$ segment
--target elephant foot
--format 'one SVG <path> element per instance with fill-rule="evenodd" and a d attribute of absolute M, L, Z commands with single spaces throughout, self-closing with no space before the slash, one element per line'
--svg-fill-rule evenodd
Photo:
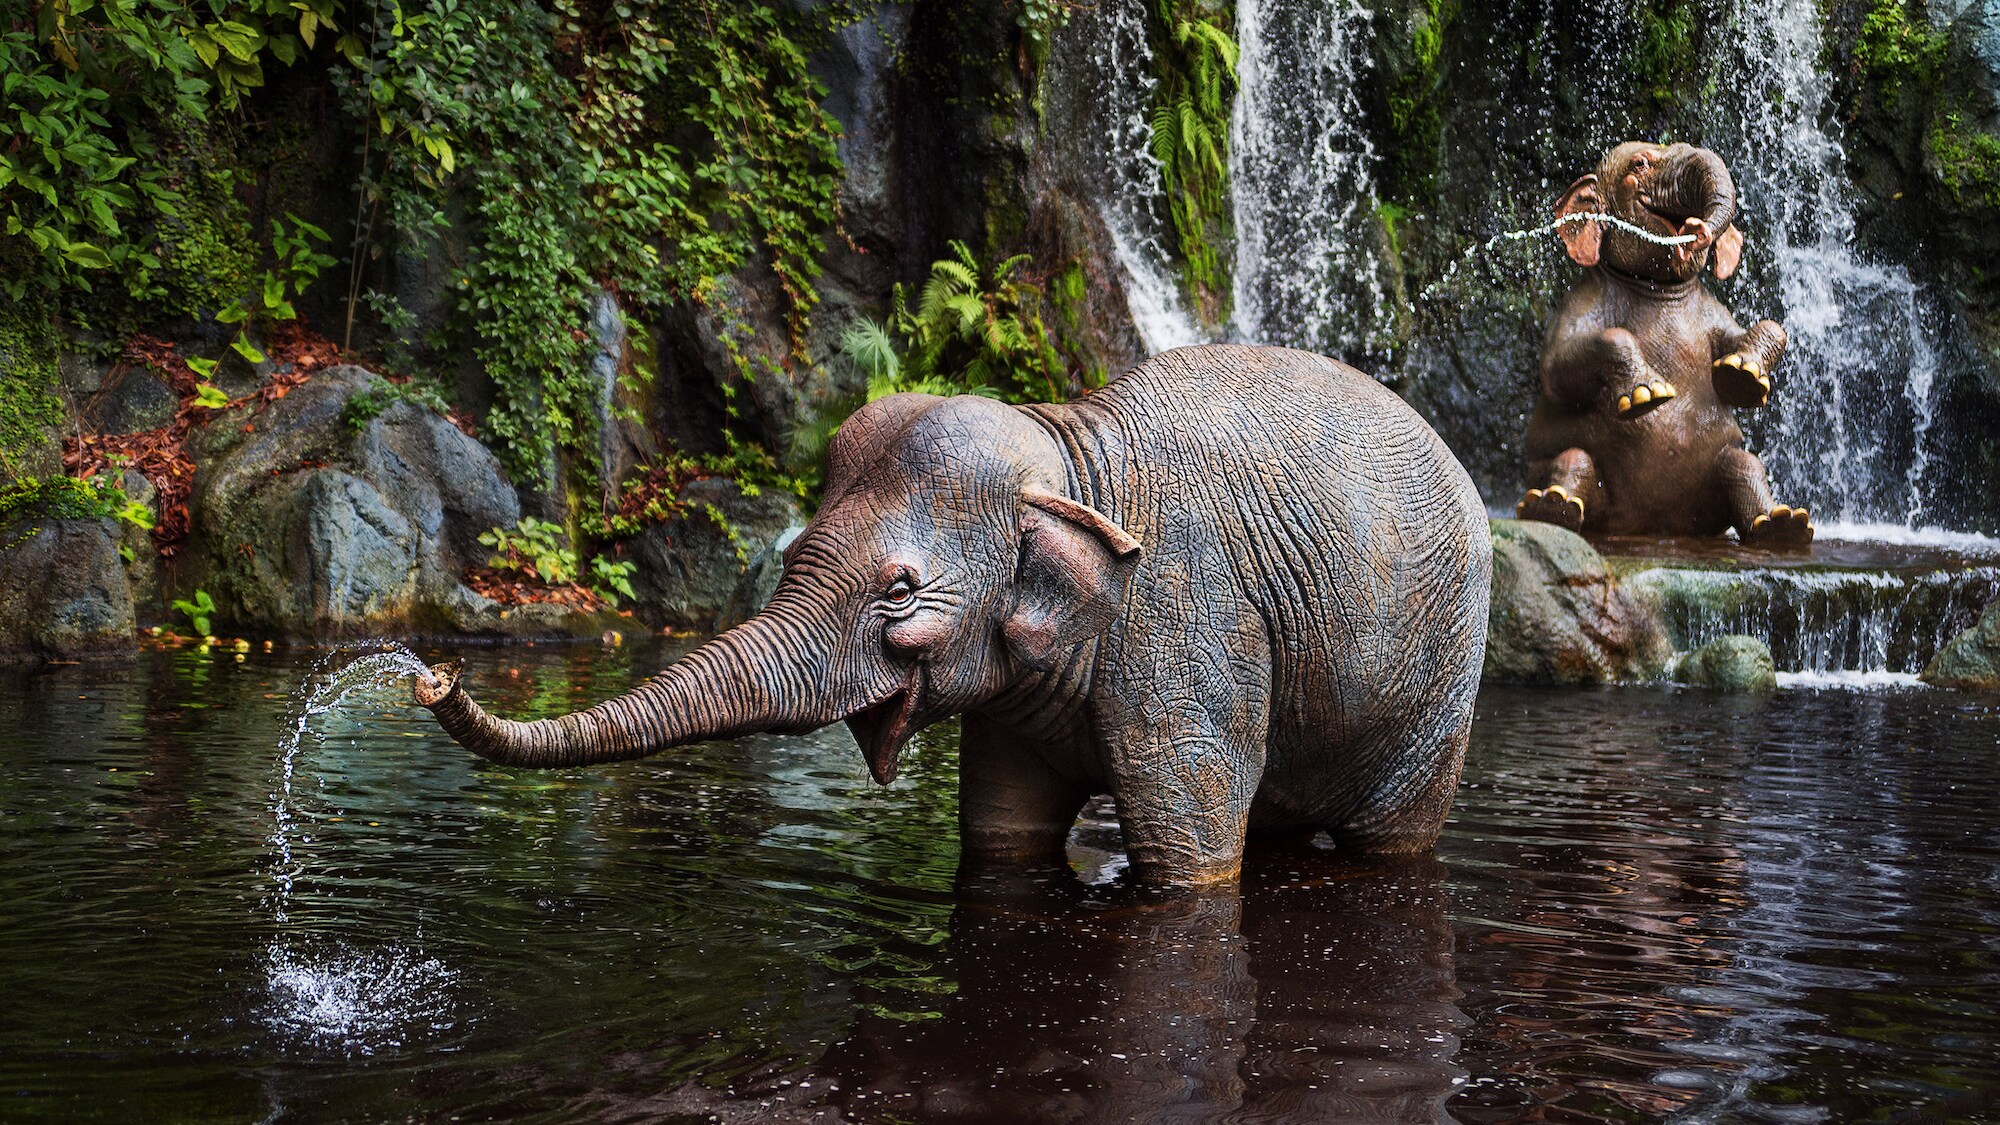
<path fill-rule="evenodd" d="M 1616 405 L 1616 416 L 1622 420 L 1633 420 L 1664 405 L 1679 393 L 1672 384 L 1663 380 L 1656 380 L 1648 384 L 1644 382 L 1618 398 Z"/>
<path fill-rule="evenodd" d="M 1746 352 L 1735 352 L 1714 362 L 1712 376 L 1714 389 L 1719 400 L 1732 407 L 1745 408 L 1761 407 L 1767 402 L 1771 391 L 1771 382 L 1754 356 Z"/>
<path fill-rule="evenodd" d="M 1584 501 L 1559 485 L 1552 485 L 1545 489 L 1531 489 L 1517 505 L 1516 512 L 1518 518 L 1550 523 L 1574 532 L 1581 532 L 1584 518 Z"/>
<path fill-rule="evenodd" d="M 1816 532 L 1810 521 L 1809 508 L 1778 505 L 1765 514 L 1757 516 L 1748 529 L 1740 529 L 1741 541 L 1747 545 L 1771 549 L 1802 549 L 1810 545 Z"/>

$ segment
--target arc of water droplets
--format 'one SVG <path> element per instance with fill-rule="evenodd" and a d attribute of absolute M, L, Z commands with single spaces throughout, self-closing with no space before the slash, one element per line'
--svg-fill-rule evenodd
<path fill-rule="evenodd" d="M 1574 212 L 1559 217 L 1547 225 L 1505 232 L 1461 253 L 1438 279 L 1420 293 L 1419 300 L 1428 300 L 1451 283 L 1464 263 L 1476 256 L 1482 256 L 1504 243 L 1518 241 L 1541 234 L 1553 232 L 1567 224 L 1581 222 L 1599 222 L 1625 231 L 1655 245 L 1676 246 L 1696 241 L 1696 235 L 1662 236 L 1611 215 L 1591 212 Z"/>
<path fill-rule="evenodd" d="M 275 920 L 281 928 L 288 920 L 288 911 L 299 866 L 293 851 L 293 788 L 297 757 L 312 720 L 336 707 L 348 694 L 363 687 L 382 686 L 399 677 L 429 675 L 427 666 L 411 650 L 392 642 L 366 642 L 371 651 L 334 671 L 329 671 L 337 660 L 363 646 L 346 646 L 319 659 L 307 679 L 313 686 L 300 704 L 293 725 L 281 743 L 280 787 L 274 795 L 274 828 L 268 840 L 277 855 L 273 875 L 275 886 L 272 907 Z"/>

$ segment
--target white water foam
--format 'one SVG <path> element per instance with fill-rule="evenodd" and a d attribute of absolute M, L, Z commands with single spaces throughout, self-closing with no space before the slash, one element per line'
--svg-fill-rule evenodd
<path fill-rule="evenodd" d="M 1812 690 L 1873 691 L 1929 688 L 1913 673 L 1901 673 L 1875 670 L 1871 671 L 1838 670 L 1834 671 L 1821 671 L 1777 672 L 1776 677 L 1780 689 Z"/>
<path fill-rule="evenodd" d="M 264 1023 L 284 1038 L 313 1049 L 363 1054 L 401 1045 L 414 1031 L 446 1028 L 453 1022 L 450 989 L 457 975 L 440 961 L 403 944 L 368 950 L 342 944 L 326 945 L 293 937 L 288 930 L 297 881 L 304 867 L 296 852 L 313 839 L 299 831 L 294 787 L 300 753 L 308 735 L 319 737 L 312 723 L 353 695 L 401 686 L 414 676 L 430 676 L 429 668 L 410 650 L 394 642 L 372 641 L 344 647 L 318 660 L 298 694 L 297 713 L 280 745 L 278 786 L 272 794 L 274 826 L 270 835 L 273 887 L 266 901 L 279 930 L 267 949 Z"/>
<path fill-rule="evenodd" d="M 2000 557 L 2000 539 L 1975 533 L 1953 531 L 1935 527 L 1911 526 L 1896 523 L 1843 521 L 1817 525 L 1816 542 L 1833 541 L 1871 543 L 1944 549 L 1978 557 Z"/>

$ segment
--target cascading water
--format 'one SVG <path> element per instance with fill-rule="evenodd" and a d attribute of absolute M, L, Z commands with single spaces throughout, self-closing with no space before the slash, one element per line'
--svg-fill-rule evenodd
<path fill-rule="evenodd" d="M 1091 46 L 1081 94 L 1085 104 L 1082 138 L 1088 150 L 1080 155 L 1103 172 L 1098 206 L 1124 269 L 1129 310 L 1145 345 L 1151 353 L 1203 341 L 1205 337 L 1181 294 L 1168 247 L 1172 235 L 1163 194 L 1161 165 L 1149 150 L 1152 132 L 1148 117 L 1158 80 L 1148 34 L 1151 0 L 1106 0 L 1075 13 L 1072 35 Z"/>
<path fill-rule="evenodd" d="M 1928 444 L 1935 406 L 1932 399 L 1939 350 L 1921 293 L 1905 268 L 1869 262 L 1855 247 L 1856 226 L 1839 127 L 1831 111 L 1830 77 L 1824 73 L 1821 5 L 1816 0 L 1724 0 L 1709 70 L 1724 79 L 1714 84 L 1719 126 L 1705 141 L 1729 160 L 1739 186 L 1750 242 L 1745 270 L 1791 338 L 1771 406 L 1744 419 L 1752 441 L 1786 494 L 1811 505 L 1821 523 L 1920 525 L 1925 520 L 1924 493 L 1937 484 Z"/>
<path fill-rule="evenodd" d="M 403 945 L 368 951 L 324 942 L 298 932 L 293 923 L 294 901 L 302 865 L 296 855 L 299 846 L 312 844 L 312 836 L 301 829 L 300 807 L 294 789 L 300 752 L 308 736 L 319 737 L 312 724 L 356 693 L 377 691 L 432 674 L 422 660 L 405 647 L 389 642 L 367 642 L 339 650 L 321 659 L 297 694 L 297 713 L 281 743 L 277 787 L 273 792 L 272 887 L 266 903 L 278 930 L 267 951 L 266 1023 L 281 1034 L 304 1044 L 362 1054 L 397 1043 L 412 1025 L 448 1020 L 449 990 L 455 975 L 444 963 Z"/>
<path fill-rule="evenodd" d="M 1375 351 L 1392 320 L 1371 228 L 1376 224 L 1375 148 L 1365 129 L 1358 88 L 1370 64 L 1371 13 L 1354 0 L 1305 5 L 1271 0 L 1237 0 L 1236 9 L 1239 84 L 1231 133 L 1231 177 L 1237 245 L 1231 337 L 1349 356 Z"/>

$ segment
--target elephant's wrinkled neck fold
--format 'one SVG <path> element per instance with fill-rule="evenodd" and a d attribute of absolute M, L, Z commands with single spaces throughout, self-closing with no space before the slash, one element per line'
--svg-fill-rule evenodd
<path fill-rule="evenodd" d="M 1593 269 L 1600 270 L 1606 283 L 1645 295 L 1649 300 L 1671 302 L 1676 302 L 1688 299 L 1700 288 L 1701 282 L 1698 274 L 1687 279 L 1665 282 L 1621 271 L 1605 262 L 1601 262 Z"/>
<path fill-rule="evenodd" d="M 1109 462 L 1103 434 L 1093 418 L 1097 412 L 1086 398 L 1070 404 L 1036 404 L 1023 407 L 1025 415 L 1034 420 L 1051 440 L 1054 453 L 1066 476 L 1065 488 L 1070 498 L 1117 518 L 1117 502 L 1104 475 Z"/>

